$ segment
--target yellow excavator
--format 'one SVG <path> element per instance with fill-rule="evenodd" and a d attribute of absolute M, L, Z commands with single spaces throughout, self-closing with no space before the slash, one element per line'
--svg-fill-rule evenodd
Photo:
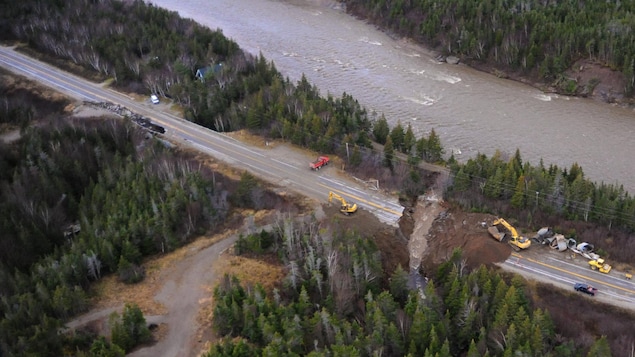
<path fill-rule="evenodd" d="M 494 228 L 494 229 L 488 229 L 488 230 L 492 236 L 500 241 L 502 241 L 505 235 L 501 233 L 495 234 L 495 232 L 495 227 L 500 224 L 504 226 L 508 230 L 511 235 L 509 242 L 516 251 L 529 248 L 531 244 L 530 240 L 524 237 L 520 236 L 515 228 L 502 218 L 499 218 L 494 221 L 491 228 Z"/>
<path fill-rule="evenodd" d="M 335 199 L 339 200 L 341 204 L 340 211 L 341 212 L 346 215 L 349 215 L 356 212 L 357 210 L 357 204 L 353 203 L 354 204 L 348 204 L 344 198 L 337 194 L 331 191 L 330 193 L 329 191 L 329 203 L 331 203 L 333 199 Z"/>

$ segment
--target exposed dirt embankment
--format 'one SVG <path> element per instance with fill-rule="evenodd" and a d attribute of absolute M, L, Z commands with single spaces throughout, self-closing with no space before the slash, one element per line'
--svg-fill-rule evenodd
<path fill-rule="evenodd" d="M 496 218 L 492 215 L 479 213 L 466 213 L 449 205 L 437 196 L 433 194 L 421 197 L 411 215 L 404 216 L 403 220 L 410 220 L 413 227 L 408 246 L 410 254 L 410 268 L 412 272 L 421 269 L 425 272 L 431 271 L 450 256 L 455 248 L 461 248 L 467 265 L 471 267 L 476 267 L 482 264 L 489 265 L 503 261 L 508 258 L 511 253 L 511 247 L 494 240 L 487 231 L 487 226 Z"/>
<path fill-rule="evenodd" d="M 427 253 L 432 224 L 444 210 L 444 208 L 440 201 L 435 195 L 422 197 L 417 203 L 412 218 L 414 225 L 410 238 L 408 246 L 410 254 L 410 260 L 409 264 L 411 272 L 419 269 L 423 258 Z"/>
<path fill-rule="evenodd" d="M 624 77 L 621 72 L 614 70 L 595 61 L 584 59 L 577 62 L 569 69 L 563 73 L 560 79 L 555 81 L 548 81 L 538 75 L 524 74 L 503 70 L 490 63 L 471 61 L 466 62 L 467 65 L 477 70 L 489 73 L 496 76 L 520 82 L 527 85 L 534 87 L 548 93 L 553 93 L 588 98 L 606 103 L 617 104 L 624 106 L 629 106 L 634 104 L 633 99 L 626 97 L 624 91 L 626 84 Z M 567 86 L 569 81 L 575 82 L 575 86 Z M 569 93 L 564 90 L 567 88 L 573 91 Z"/>

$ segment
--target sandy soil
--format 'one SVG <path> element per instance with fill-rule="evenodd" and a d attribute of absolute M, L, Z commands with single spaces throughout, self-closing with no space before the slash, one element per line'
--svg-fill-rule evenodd
<path fill-rule="evenodd" d="M 129 355 L 136 356 L 155 356 L 159 355 L 180 356 L 194 355 L 193 349 L 197 344 L 197 316 L 202 307 L 209 303 L 208 299 L 218 278 L 212 266 L 217 261 L 219 256 L 235 242 L 238 236 L 233 230 L 226 233 L 208 238 L 204 237 L 172 253 L 152 259 L 145 263 L 146 279 L 141 283 L 134 285 L 126 285 L 117 281 L 115 276 L 106 277 L 94 287 L 98 296 L 91 311 L 78 317 L 65 325 L 69 329 L 86 329 L 105 336 L 109 336 L 108 318 L 112 312 L 121 312 L 125 303 L 135 303 L 140 306 L 148 323 L 159 325 L 153 334 L 156 343 L 138 349 Z"/>
<path fill-rule="evenodd" d="M 201 306 L 208 302 L 218 277 L 212 267 L 217 258 L 236 241 L 238 236 L 234 235 L 202 250 L 180 261 L 161 274 L 159 278 L 164 284 L 155 296 L 155 300 L 167 308 L 167 313 L 161 316 L 155 323 L 166 324 L 168 329 L 167 335 L 157 343 L 151 346 L 140 348 L 128 356 L 192 356 L 198 342 L 197 329 L 191 327 L 197 326 L 197 316 Z"/>

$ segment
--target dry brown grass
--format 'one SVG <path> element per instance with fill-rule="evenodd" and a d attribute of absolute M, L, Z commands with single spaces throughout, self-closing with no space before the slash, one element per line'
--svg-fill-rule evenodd
<path fill-rule="evenodd" d="M 190 157 L 195 161 L 215 172 L 228 178 L 236 181 L 240 180 L 242 172 L 245 171 L 230 166 L 226 164 L 221 161 L 217 160 L 212 157 L 197 150 L 188 147 L 180 146 L 178 150 L 182 153 Z"/>
<path fill-rule="evenodd" d="M 231 252 L 228 252 L 226 257 L 218 262 L 223 264 L 218 271 L 220 276 L 226 274 L 235 275 L 245 285 L 254 285 L 258 284 L 262 285 L 269 294 L 284 277 L 284 269 L 274 256 L 258 257 L 254 258 L 242 256 L 231 255 Z"/>
<path fill-rule="evenodd" d="M 240 130 L 238 131 L 230 132 L 224 133 L 224 134 L 241 142 L 254 146 L 258 147 L 263 148 L 267 147 L 272 148 L 279 144 L 276 140 L 268 140 L 260 136 L 254 135 L 250 133 L 246 130 Z"/>
<path fill-rule="evenodd" d="M 126 303 L 136 303 L 146 315 L 160 315 L 168 313 L 163 305 L 154 300 L 154 297 L 162 286 L 163 282 L 160 276 L 178 262 L 210 246 L 223 239 L 235 234 L 235 230 L 229 230 L 213 236 L 202 236 L 191 243 L 167 254 L 148 258 L 143 264 L 146 272 L 146 276 L 144 280 L 137 284 L 125 284 L 117 279 L 116 274 L 109 275 L 94 284 L 92 288 L 93 294 L 93 303 L 96 308 L 103 308 L 107 307 L 120 306 Z"/>
<path fill-rule="evenodd" d="M 244 286 L 249 285 L 261 284 L 269 294 L 272 292 L 274 287 L 284 278 L 284 270 L 274 257 L 265 258 L 261 257 L 255 258 L 239 256 L 235 256 L 232 250 L 228 250 L 222 254 L 214 264 L 213 270 L 217 273 L 218 279 L 221 279 L 225 274 L 234 275 L 238 277 Z M 201 343 L 199 346 L 201 353 L 208 351 L 211 346 L 219 341 L 219 337 L 213 333 L 213 310 L 214 308 L 213 291 L 217 283 L 212 287 L 207 287 L 207 297 L 199 302 L 199 312 L 197 316 L 197 321 L 199 325 L 197 332 L 197 340 Z"/>

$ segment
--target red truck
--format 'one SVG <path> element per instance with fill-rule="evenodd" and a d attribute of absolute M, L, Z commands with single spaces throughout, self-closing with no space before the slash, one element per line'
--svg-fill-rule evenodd
<path fill-rule="evenodd" d="M 310 168 L 313 170 L 318 170 L 323 166 L 328 165 L 328 164 L 330 160 L 328 156 L 319 156 L 316 161 L 310 163 Z"/>

